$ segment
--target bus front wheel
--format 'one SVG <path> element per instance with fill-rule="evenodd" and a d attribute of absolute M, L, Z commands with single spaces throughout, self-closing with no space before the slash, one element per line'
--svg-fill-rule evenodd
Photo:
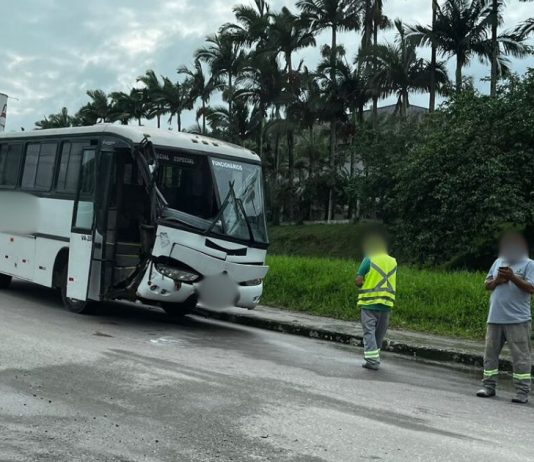
<path fill-rule="evenodd" d="M 0 275 L 0 289 L 5 289 L 9 288 L 10 285 L 12 280 L 12 277 L 7 275 L 1 274 Z"/>
<path fill-rule="evenodd" d="M 189 300 L 184 303 L 166 303 L 164 302 L 160 303 L 161 308 L 171 317 L 182 317 L 192 313 L 196 306 L 196 301 Z"/>
<path fill-rule="evenodd" d="M 62 270 L 61 283 L 60 291 L 63 304 L 69 311 L 78 314 L 88 314 L 91 310 L 91 303 L 88 301 L 81 301 L 70 298 L 67 295 L 67 283 L 68 277 L 67 264 Z"/>

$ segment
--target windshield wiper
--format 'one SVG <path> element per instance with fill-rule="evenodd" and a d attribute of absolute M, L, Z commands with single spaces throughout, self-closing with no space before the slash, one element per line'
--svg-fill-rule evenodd
<path fill-rule="evenodd" d="M 236 202 L 238 205 L 245 220 L 249 233 L 251 242 L 256 242 L 255 238 L 254 237 L 253 230 L 251 224 L 247 215 L 241 199 L 235 198 Z"/>
<path fill-rule="evenodd" d="M 249 233 L 250 241 L 252 242 L 256 242 L 252 228 L 243 205 L 241 199 L 237 198 L 234 187 L 235 182 L 229 181 L 229 190 L 225 198 L 217 215 L 212 222 L 204 234 L 209 234 L 220 220 L 223 225 L 223 233 L 224 231 L 224 222 L 221 218 L 229 204 L 232 197 L 238 207 L 239 211 L 244 219 Z M 239 213 L 236 214 L 239 216 Z"/>
<path fill-rule="evenodd" d="M 234 182 L 229 182 L 229 190 L 224 200 L 221 205 L 221 207 L 215 218 L 213 220 L 210 225 L 207 229 L 204 234 L 207 235 L 212 232 L 213 229 L 220 220 L 225 210 L 229 203 L 230 199 L 232 196 L 232 194 L 235 198 L 235 193 L 233 188 L 234 184 Z"/>

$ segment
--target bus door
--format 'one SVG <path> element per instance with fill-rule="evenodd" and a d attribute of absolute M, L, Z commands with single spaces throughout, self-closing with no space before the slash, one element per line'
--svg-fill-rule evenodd
<path fill-rule="evenodd" d="M 85 148 L 82 153 L 82 160 L 80 168 L 78 186 L 73 211 L 69 253 L 67 285 L 67 298 L 83 301 L 87 300 L 88 290 L 90 279 L 94 240 L 94 223 L 95 219 L 94 206 L 94 201 L 96 170 L 96 148 Z"/>

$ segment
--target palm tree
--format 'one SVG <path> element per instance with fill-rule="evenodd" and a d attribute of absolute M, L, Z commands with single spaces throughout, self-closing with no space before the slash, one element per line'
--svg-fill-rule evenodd
<path fill-rule="evenodd" d="M 264 133 L 269 107 L 282 103 L 282 96 L 286 83 L 286 78 L 276 59 L 270 54 L 266 53 L 253 53 L 250 58 L 250 65 L 244 69 L 239 79 L 239 83 L 241 88 L 236 94 L 236 98 L 243 98 L 253 107 L 252 118 L 256 125 L 257 129 L 257 146 L 258 154 L 263 158 L 264 146 Z"/>
<path fill-rule="evenodd" d="M 298 51 L 316 44 L 313 33 L 308 30 L 307 25 L 302 19 L 292 13 L 287 7 L 283 7 L 279 13 L 273 15 L 273 19 L 269 31 L 270 40 L 269 44 L 269 48 L 275 51 L 275 54 L 282 54 L 285 61 L 285 71 L 288 77 L 288 83 L 293 72 L 293 54 Z"/>
<path fill-rule="evenodd" d="M 483 57 L 487 55 L 487 47 L 488 31 L 491 21 L 490 11 L 484 4 L 484 0 L 448 0 L 443 7 L 437 5 L 437 13 L 434 28 L 418 25 L 409 28 L 409 36 L 419 45 L 434 44 L 442 55 L 449 57 L 456 56 L 456 88 L 460 91 L 462 84 L 462 70 L 471 60 L 474 56 Z"/>
<path fill-rule="evenodd" d="M 320 86 L 316 75 L 305 69 L 302 74 L 301 83 L 301 90 L 297 101 L 295 102 L 293 110 L 300 129 L 304 132 L 299 138 L 306 135 L 309 142 L 308 148 L 311 148 L 315 141 L 317 123 L 321 120 L 321 116 L 324 110 L 324 103 Z M 315 174 L 314 169 L 317 158 L 317 151 L 315 146 L 315 149 L 307 149 L 308 153 L 308 175 L 310 178 Z"/>
<path fill-rule="evenodd" d="M 90 90 L 85 93 L 90 97 L 91 101 L 80 109 L 76 117 L 79 117 L 82 125 L 92 125 L 98 123 L 108 122 L 111 112 L 111 107 L 109 103 L 107 94 L 101 90 Z"/>
<path fill-rule="evenodd" d="M 435 45 L 443 56 L 449 57 L 456 56 L 456 87 L 459 91 L 462 87 L 463 73 L 463 68 L 470 63 L 473 58 L 477 56 L 480 60 L 491 62 L 493 51 L 489 34 L 492 22 L 492 10 L 486 0 L 448 0 L 442 8 L 438 4 L 436 21 L 434 28 L 418 25 L 410 27 L 409 37 L 418 45 Z M 529 47 L 523 43 L 519 37 L 508 33 L 497 38 L 503 49 L 498 58 L 498 63 L 502 73 L 508 69 L 507 62 L 504 56 L 509 54 L 518 57 L 523 56 L 529 52 Z"/>
<path fill-rule="evenodd" d="M 74 117 L 70 116 L 66 107 L 63 107 L 59 113 L 55 114 L 51 114 L 40 121 L 35 122 L 36 127 L 40 129 L 62 128 L 74 126 L 75 121 Z"/>
<path fill-rule="evenodd" d="M 315 39 L 306 22 L 301 18 L 295 15 L 287 8 L 283 7 L 279 13 L 273 14 L 271 27 L 269 31 L 270 41 L 268 47 L 274 51 L 275 55 L 281 54 L 284 58 L 285 62 L 285 66 L 284 71 L 286 75 L 286 81 L 284 90 L 287 136 L 287 143 L 289 170 L 289 184 L 291 189 L 294 176 L 294 133 L 295 121 L 291 119 L 293 114 L 292 105 L 296 99 L 296 95 L 299 88 L 298 72 L 294 70 L 293 61 L 293 54 L 299 50 L 315 45 Z M 292 218 L 293 209 L 290 203 L 289 210 L 290 218 Z"/>
<path fill-rule="evenodd" d="M 337 37 L 339 32 L 345 30 L 357 30 L 360 25 L 359 14 L 361 6 L 359 0 L 299 0 L 296 5 L 302 12 L 305 18 L 310 22 L 310 26 L 314 32 L 319 32 L 325 30 L 331 30 L 330 60 L 331 66 L 331 81 L 335 82 L 336 76 L 337 50 L 338 52 Z M 336 120 L 330 121 L 330 166 L 334 168 L 336 147 Z M 333 217 L 333 190 L 330 190 L 329 196 L 328 221 Z"/>
<path fill-rule="evenodd" d="M 225 139 L 231 132 L 242 143 L 251 135 L 250 110 L 249 106 L 241 99 L 235 99 L 233 107 L 233 113 L 231 118 L 228 108 L 224 106 L 206 107 L 206 117 L 212 131 L 216 136 Z"/>
<path fill-rule="evenodd" d="M 140 127 L 142 118 L 146 116 L 145 108 L 146 104 L 143 91 L 133 88 L 130 93 L 120 92 L 113 92 L 110 94 L 111 104 L 111 112 L 110 117 L 111 121 L 120 121 L 123 125 L 127 125 L 131 119 L 136 119 Z"/>
<path fill-rule="evenodd" d="M 407 39 L 405 30 L 401 20 L 396 20 L 395 25 L 398 34 L 396 44 L 380 44 L 363 51 L 363 58 L 371 61 L 374 66 L 375 72 L 371 77 L 372 84 L 384 98 L 392 95 L 397 95 L 397 111 L 402 117 L 406 117 L 409 104 L 409 93 L 414 92 L 423 92 L 429 90 L 432 67 L 430 63 L 417 57 L 415 44 Z M 436 68 L 435 81 L 442 86 L 449 82 L 443 64 L 438 64 Z"/>
<path fill-rule="evenodd" d="M 198 99 L 201 101 L 201 106 L 197 114 L 197 122 L 202 116 L 202 133 L 206 135 L 206 109 L 209 103 L 212 94 L 221 87 L 221 80 L 215 75 L 206 75 L 202 67 L 201 61 L 197 59 L 194 64 L 194 68 L 190 69 L 185 66 L 183 66 L 178 69 L 178 73 L 187 76 L 190 83 L 190 97 L 193 102 Z"/>
<path fill-rule="evenodd" d="M 528 18 L 524 23 L 519 26 L 516 30 L 521 36 L 526 37 L 534 33 L 534 18 Z"/>
<path fill-rule="evenodd" d="M 170 115 L 168 122 L 171 126 L 174 117 L 176 116 L 177 124 L 177 129 L 180 133 L 182 130 L 182 114 L 184 110 L 192 109 L 193 105 L 193 101 L 191 95 L 191 89 L 192 85 L 191 81 L 187 80 L 180 82 L 173 83 L 169 78 L 163 76 L 163 83 L 160 98 L 160 102 L 165 112 Z"/>
<path fill-rule="evenodd" d="M 220 33 L 207 37 L 207 45 L 198 49 L 195 53 L 195 58 L 209 65 L 213 76 L 217 78 L 226 78 L 227 82 L 226 89 L 223 95 L 228 103 L 228 116 L 230 119 L 229 127 L 233 127 L 231 121 L 233 112 L 234 88 L 235 79 L 246 63 L 246 55 L 239 44 L 230 34 Z M 229 137 L 232 138 L 232 133 Z"/>
<path fill-rule="evenodd" d="M 163 86 L 159 79 L 153 70 L 147 70 L 145 74 L 137 78 L 137 81 L 143 83 L 145 87 L 144 90 L 147 103 L 146 111 L 147 109 L 147 115 L 148 119 L 156 117 L 157 121 L 157 127 L 161 129 L 161 117 L 166 111 L 165 104 L 162 97 L 163 91 Z"/>
<path fill-rule="evenodd" d="M 268 38 L 268 31 L 270 23 L 270 7 L 267 0 L 254 0 L 254 6 L 244 5 L 239 5 L 234 7 L 233 11 L 238 24 L 231 23 L 225 24 L 221 29 L 222 32 L 231 36 L 235 42 L 251 47 L 254 43 L 260 43 L 265 42 Z"/>
<path fill-rule="evenodd" d="M 387 17 L 383 13 L 384 0 L 364 0 L 363 7 L 361 12 L 362 17 L 361 21 L 363 30 L 362 39 L 362 48 L 367 48 L 372 45 L 376 46 L 378 43 L 378 34 L 379 30 L 387 29 L 391 27 L 391 23 Z M 376 124 L 378 115 L 378 95 L 373 95 L 373 105 L 372 107 L 373 123 Z"/>
<path fill-rule="evenodd" d="M 499 56 L 501 53 L 501 46 L 499 38 L 498 29 L 502 22 L 502 11 L 506 3 L 505 0 L 486 0 L 491 2 L 491 17 L 492 21 L 491 26 L 491 45 L 492 49 L 491 66 L 491 87 L 490 92 L 491 96 L 495 96 L 497 92 L 497 85 L 500 71 Z M 511 34 L 507 34 L 511 37 L 508 39 L 513 41 L 518 39 L 521 40 L 521 34 L 515 36 Z M 533 0 L 519 0 L 523 2 L 529 2 Z"/>

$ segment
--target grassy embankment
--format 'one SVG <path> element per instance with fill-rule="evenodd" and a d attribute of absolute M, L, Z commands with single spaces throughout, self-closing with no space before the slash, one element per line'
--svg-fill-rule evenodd
<path fill-rule="evenodd" d="M 273 243 L 268 260 L 271 270 L 266 281 L 264 301 L 267 305 L 347 320 L 356 320 L 360 317 L 356 305 L 357 291 L 353 283 L 357 269 L 358 246 L 357 227 L 353 225 L 343 225 L 319 226 L 271 228 L 270 236 Z M 484 274 L 468 272 L 446 272 L 435 270 L 422 270 L 400 265 L 398 277 L 398 305 L 392 318 L 392 326 L 431 333 L 476 338 L 483 338 L 488 306 L 488 297 L 483 288 Z"/>

